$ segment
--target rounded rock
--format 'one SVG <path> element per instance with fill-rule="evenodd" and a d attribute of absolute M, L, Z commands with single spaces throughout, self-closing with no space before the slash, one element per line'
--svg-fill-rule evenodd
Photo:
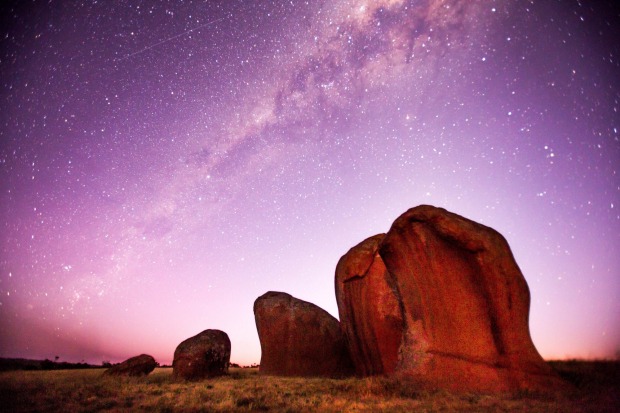
<path fill-rule="evenodd" d="M 107 369 L 104 373 L 105 375 L 118 376 L 145 376 L 152 372 L 158 364 L 153 357 L 142 353 L 141 355 L 130 358 L 121 363 Z"/>
<path fill-rule="evenodd" d="M 228 335 L 222 331 L 209 329 L 183 341 L 177 347 L 174 353 L 173 366 L 173 378 L 185 380 L 198 380 L 227 374 L 230 360 L 231 344 Z"/>
<path fill-rule="evenodd" d="M 262 353 L 259 370 L 261 374 L 289 376 L 312 376 L 341 377 L 350 375 L 354 372 L 345 339 L 337 319 L 316 305 L 296 298 L 286 293 L 270 291 L 255 300 L 254 312 Z"/>

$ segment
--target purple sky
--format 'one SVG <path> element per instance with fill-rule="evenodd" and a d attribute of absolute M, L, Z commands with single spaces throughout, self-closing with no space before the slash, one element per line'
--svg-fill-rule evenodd
<path fill-rule="evenodd" d="M 232 340 L 232 361 L 248 365 L 261 359 L 252 308 L 255 298 L 269 290 L 283 291 L 316 304 L 337 317 L 333 280 L 337 260 L 351 247 L 371 235 L 386 231 L 400 214 L 419 203 L 439 206 L 499 230 L 507 239 L 530 287 L 532 298 L 530 321 L 534 343 L 544 357 L 613 357 L 620 349 L 620 44 L 620 14 L 605 2 L 497 0 L 255 1 L 223 0 L 171 2 L 23 1 L 1 7 L 0 58 L 0 356 L 99 362 L 147 353 L 168 364 L 179 342 L 208 328 L 224 329 Z"/>

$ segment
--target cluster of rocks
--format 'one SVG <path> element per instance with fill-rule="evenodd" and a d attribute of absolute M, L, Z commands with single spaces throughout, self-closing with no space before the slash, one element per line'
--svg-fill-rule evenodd
<path fill-rule="evenodd" d="M 270 375 L 339 377 L 380 375 L 407 378 L 418 386 L 463 391 L 499 392 L 521 390 L 541 391 L 563 389 L 565 384 L 542 359 L 531 340 L 528 323 L 530 300 L 529 289 L 505 239 L 497 231 L 440 208 L 423 205 L 409 210 L 398 218 L 387 233 L 373 236 L 350 249 L 338 262 L 335 274 L 335 288 L 340 322 L 320 307 L 282 292 L 268 292 L 256 299 L 253 307 L 262 353 L 259 372 Z M 174 352 L 173 377 L 177 379 L 194 380 L 226 374 L 229 366 L 231 345 L 227 334 L 218 330 L 207 330 L 180 343 Z M 146 375 L 157 365 L 151 356 L 141 354 L 107 370 L 110 375 Z"/>
<path fill-rule="evenodd" d="M 335 286 L 340 322 L 318 307 L 283 293 L 269 292 L 255 300 L 254 311 L 262 352 L 260 372 L 266 374 L 312 376 L 344 376 L 355 372 L 358 376 L 383 375 L 409 378 L 419 386 L 464 391 L 556 390 L 564 387 L 564 383 L 542 359 L 531 340 L 528 323 L 530 299 L 529 289 L 505 239 L 497 231 L 440 208 L 424 205 L 410 209 L 398 218 L 387 233 L 370 237 L 348 251 L 336 265 Z"/>
<path fill-rule="evenodd" d="M 177 347 L 174 353 L 173 364 L 173 378 L 179 380 L 196 380 L 223 375 L 227 373 L 230 362 L 231 343 L 227 334 L 222 331 L 209 329 L 183 341 Z M 122 376 L 144 376 L 153 371 L 157 364 L 154 357 L 143 354 L 127 360 L 106 370 L 103 375 Z"/>

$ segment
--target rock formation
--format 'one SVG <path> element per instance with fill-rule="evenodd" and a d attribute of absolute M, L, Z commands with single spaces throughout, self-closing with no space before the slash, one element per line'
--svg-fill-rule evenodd
<path fill-rule="evenodd" d="M 231 345 L 228 335 L 220 330 L 213 330 L 209 329 L 204 331 L 193 337 L 187 339 L 178 345 L 174 353 L 173 366 L 173 379 L 197 380 L 205 378 L 223 375 L 227 373 L 230 359 Z"/>
<path fill-rule="evenodd" d="M 351 249 L 337 264 L 335 288 L 342 328 L 348 340 L 350 353 L 358 375 L 364 376 L 394 372 L 398 361 L 398 354 L 401 343 L 404 325 L 400 307 L 386 268 L 378 252 L 378 247 L 385 235 L 381 234 L 369 238 Z"/>
<path fill-rule="evenodd" d="M 439 208 L 420 206 L 411 209 L 397 219 L 387 234 L 372 237 L 354 247 L 339 261 L 336 271 L 336 293 L 340 318 L 358 374 L 364 375 L 381 374 L 410 376 L 422 385 L 465 391 L 508 391 L 520 389 L 542 390 L 561 387 L 562 383 L 540 356 L 531 341 L 528 324 L 530 297 L 528 287 L 505 239 L 494 230 Z"/>
<path fill-rule="evenodd" d="M 259 371 L 264 374 L 291 376 L 316 376 L 339 377 L 353 374 L 354 370 L 338 320 L 316 305 L 295 298 L 288 294 L 279 292 L 268 292 L 255 300 L 254 312 L 262 353 Z"/>
<path fill-rule="evenodd" d="M 128 359 L 119 364 L 113 366 L 107 369 L 104 373 L 105 375 L 120 376 L 145 376 L 152 372 L 158 364 L 153 357 L 149 355 L 143 354 Z"/>

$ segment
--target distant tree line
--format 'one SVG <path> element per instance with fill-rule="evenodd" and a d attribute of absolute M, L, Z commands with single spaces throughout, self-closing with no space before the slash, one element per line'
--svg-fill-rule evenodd
<path fill-rule="evenodd" d="M 74 363 L 53 361 L 48 359 L 42 360 L 35 360 L 15 358 L 0 358 L 0 371 L 21 370 L 50 370 L 73 369 L 80 369 L 97 368 L 102 366 L 91 365 L 84 362 Z M 54 359 L 58 360 L 58 356 Z"/>
<path fill-rule="evenodd" d="M 86 363 L 83 361 L 78 363 L 62 362 L 57 361 L 60 357 L 56 356 L 54 361 L 49 359 L 41 360 L 36 360 L 17 358 L 0 358 L 0 371 L 25 370 L 53 370 L 76 369 L 109 368 L 118 363 L 112 363 L 107 360 L 102 361 L 100 366 Z M 236 363 L 230 363 L 230 367 L 235 368 L 259 368 L 259 364 L 246 365 L 242 366 Z M 158 365 L 159 367 L 170 368 L 170 365 Z"/>

